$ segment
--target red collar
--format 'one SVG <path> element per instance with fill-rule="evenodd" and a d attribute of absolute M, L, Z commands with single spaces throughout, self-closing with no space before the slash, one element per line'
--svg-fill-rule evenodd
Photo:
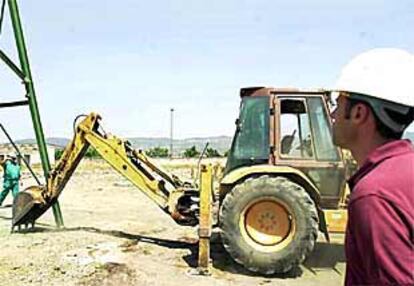
<path fill-rule="evenodd" d="M 413 146 L 410 140 L 406 139 L 402 140 L 396 140 L 392 141 L 380 146 L 375 149 L 370 153 L 362 166 L 358 170 L 348 181 L 351 191 L 357 183 L 367 174 L 383 161 L 389 158 L 401 155 L 406 153 L 413 152 L 414 150 Z"/>

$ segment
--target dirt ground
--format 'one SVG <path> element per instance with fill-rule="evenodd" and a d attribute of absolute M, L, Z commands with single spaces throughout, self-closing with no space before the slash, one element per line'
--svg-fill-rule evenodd
<path fill-rule="evenodd" d="M 59 200 L 65 221 L 65 228 L 61 230 L 55 228 L 53 213 L 49 211 L 39 219 L 34 230 L 26 233 L 10 233 L 11 219 L 11 207 L 0 208 L 0 285 L 194 285 L 342 285 L 345 268 L 343 248 L 343 235 L 332 235 L 332 241 L 329 245 L 321 235 L 314 251 L 308 258 L 304 265 L 283 276 L 260 276 L 249 272 L 231 260 L 221 245 L 219 235 L 215 233 L 212 244 L 212 276 L 192 276 L 189 271 L 195 267 L 197 260 L 197 229 L 177 225 L 143 194 L 109 167 L 103 162 L 83 161 L 66 187 Z M 190 166 L 196 162 L 178 162 L 159 161 L 160 163 L 181 177 L 190 178 Z M 34 183 L 25 171 L 22 181 L 22 189 Z M 12 202 L 10 194 L 6 201 L 6 205 Z"/>

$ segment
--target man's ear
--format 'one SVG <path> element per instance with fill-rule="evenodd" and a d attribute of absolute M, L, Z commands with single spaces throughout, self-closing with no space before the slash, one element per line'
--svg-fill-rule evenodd
<path fill-rule="evenodd" d="M 351 112 L 351 117 L 354 122 L 354 123 L 359 124 L 365 123 L 369 117 L 371 111 L 370 110 L 368 106 L 362 103 L 357 103 L 354 107 Z"/>

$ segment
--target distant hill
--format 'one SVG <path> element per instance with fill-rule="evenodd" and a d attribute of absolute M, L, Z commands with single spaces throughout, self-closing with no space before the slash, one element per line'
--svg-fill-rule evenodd
<path fill-rule="evenodd" d="M 50 137 L 52 138 L 46 138 L 46 140 L 47 144 L 48 144 L 63 148 L 64 147 L 68 144 L 70 140 L 66 138 L 54 137 Z M 15 143 L 18 144 L 35 144 L 37 140 L 33 139 L 23 139 L 21 140 L 16 140 Z M 9 142 L 5 142 L 3 143 L 7 143 Z"/>
<path fill-rule="evenodd" d="M 209 146 L 219 151 L 219 153 L 223 154 L 230 148 L 231 144 L 232 137 L 228 136 L 217 136 L 213 137 L 198 137 L 182 139 L 177 139 L 173 140 L 173 148 L 174 154 L 181 154 L 184 150 L 193 146 L 196 146 L 197 150 L 201 151 L 204 147 L 207 142 L 209 142 Z M 134 138 L 128 138 L 128 139 L 136 149 L 140 149 L 147 150 L 151 148 L 158 147 L 164 147 L 169 149 L 170 145 L 170 139 L 165 137 L 156 138 L 142 137 L 136 137 Z M 69 143 L 69 139 L 65 138 L 55 137 L 51 137 L 46 139 L 47 143 L 53 145 L 63 148 Z M 17 140 L 16 143 L 21 144 L 30 144 L 35 143 L 35 139 L 24 139 L 22 140 Z M 403 137 L 410 139 L 414 144 L 414 132 L 406 132 Z"/>
<path fill-rule="evenodd" d="M 193 146 L 196 146 L 197 150 L 201 151 L 204 147 L 207 142 L 209 142 L 209 147 L 216 149 L 219 153 L 224 154 L 230 147 L 232 138 L 228 136 L 217 136 L 213 137 L 199 137 L 183 139 L 173 139 L 173 150 L 174 154 L 181 154 L 184 150 Z M 165 137 L 156 138 L 140 137 L 134 138 L 127 138 L 136 149 L 140 149 L 145 150 L 156 147 L 161 147 L 170 148 L 170 139 Z M 46 138 L 47 144 L 53 145 L 62 148 L 68 144 L 70 140 L 66 138 L 54 137 Z M 32 144 L 37 142 L 33 139 L 24 139 L 22 140 L 18 140 L 14 143 L 21 144 Z"/>

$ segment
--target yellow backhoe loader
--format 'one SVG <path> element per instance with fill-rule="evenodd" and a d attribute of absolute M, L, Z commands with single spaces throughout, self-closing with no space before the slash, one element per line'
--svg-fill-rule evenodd
<path fill-rule="evenodd" d="M 158 167 L 142 151 L 134 150 L 128 142 L 100 131 L 99 115 L 92 113 L 76 126 L 74 138 L 66 148 L 61 158 L 49 175 L 46 186 L 37 186 L 29 188 L 19 194 L 13 203 L 13 227 L 35 222 L 57 199 L 89 146 L 93 147 L 110 165 L 142 191 L 179 224 L 199 226 L 199 273 L 209 272 L 209 243 L 213 221 L 217 221 L 224 247 L 233 259 L 251 271 L 266 274 L 287 272 L 294 266 L 300 264 L 313 249 L 319 230 L 329 239 L 329 232 L 343 231 L 346 221 L 345 203 L 347 194 L 346 179 L 349 175 L 349 165 L 341 150 L 333 145 L 329 112 L 330 92 L 322 90 L 305 91 L 304 90 L 253 87 L 240 89 L 241 101 L 239 117 L 236 121 L 236 130 L 222 179 L 217 190 L 213 190 L 211 166 L 202 166 L 199 187 L 185 182 Z"/>

